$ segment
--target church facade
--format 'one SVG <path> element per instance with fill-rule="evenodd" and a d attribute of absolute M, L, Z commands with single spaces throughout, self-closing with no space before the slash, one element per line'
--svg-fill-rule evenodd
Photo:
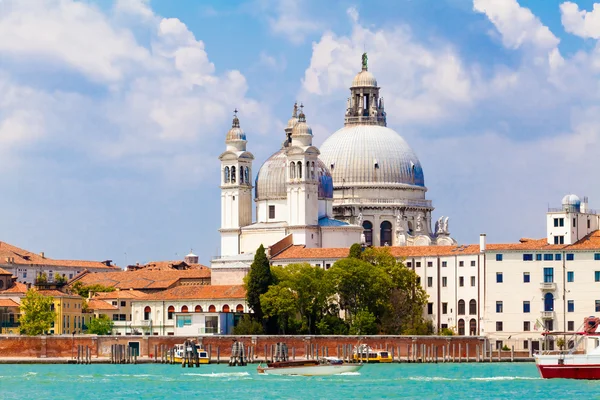
<path fill-rule="evenodd" d="M 368 70 L 367 57 L 364 53 L 362 68 L 353 80 L 346 109 L 344 127 L 330 136 L 319 149 L 312 143 L 313 135 L 302 106 L 294 105 L 292 116 L 285 129 L 285 138 L 281 147 L 262 164 L 253 183 L 253 154 L 247 150 L 248 141 L 236 113 L 225 141 L 226 149 L 219 157 L 221 164 L 221 254 L 212 261 L 213 279 L 222 284 L 235 284 L 245 275 L 255 251 L 261 244 L 272 251 L 280 251 L 292 245 L 300 245 L 309 248 L 331 248 L 350 247 L 354 242 L 370 246 L 451 245 L 457 242 L 449 236 L 448 218 L 441 218 L 431 230 L 433 205 L 427 198 L 423 171 L 417 156 L 402 137 L 387 126 L 384 104 L 376 79 Z M 256 221 L 251 221 L 254 202 Z"/>

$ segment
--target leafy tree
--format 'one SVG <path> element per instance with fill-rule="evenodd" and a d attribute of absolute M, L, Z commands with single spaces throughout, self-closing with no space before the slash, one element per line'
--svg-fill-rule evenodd
<path fill-rule="evenodd" d="M 449 328 L 442 328 L 439 333 L 439 335 L 444 336 L 454 336 L 455 334 L 453 330 Z"/>
<path fill-rule="evenodd" d="M 54 276 L 54 282 L 59 285 L 63 285 L 66 284 L 67 280 L 67 278 L 63 276 L 62 276 L 58 273 L 57 272 Z"/>
<path fill-rule="evenodd" d="M 362 257 L 362 247 L 360 244 L 356 243 L 354 243 L 350 248 L 348 258 L 354 258 L 361 259 Z"/>
<path fill-rule="evenodd" d="M 20 322 L 20 330 L 22 334 L 33 336 L 43 334 L 49 330 L 56 317 L 56 313 L 53 309 L 53 297 L 45 296 L 34 290 L 30 289 L 27 292 L 24 298 L 22 298 L 20 306 L 21 313 Z"/>
<path fill-rule="evenodd" d="M 289 288 L 282 284 L 279 284 L 270 286 L 269 290 L 260 296 L 261 308 L 265 317 L 275 317 L 278 322 L 280 333 L 285 334 L 289 324 L 289 320 L 293 318 L 296 313 L 296 305 L 297 301 L 296 296 Z"/>
<path fill-rule="evenodd" d="M 264 246 L 261 244 L 257 250 L 249 272 L 245 279 L 245 283 L 247 302 L 249 306 L 253 311 L 255 317 L 258 321 L 262 321 L 263 317 L 263 312 L 261 306 L 260 296 L 268 291 L 269 287 L 273 282 L 273 278 L 268 260 L 265 251 Z"/>
<path fill-rule="evenodd" d="M 257 321 L 252 319 L 248 314 L 244 314 L 237 324 L 233 329 L 233 334 L 238 335 L 259 335 L 264 333 L 263 327 L 261 323 Z"/>
<path fill-rule="evenodd" d="M 361 310 L 356 313 L 352 318 L 349 333 L 352 335 L 374 335 L 378 333 L 376 318 L 374 314 L 370 312 L 365 310 Z"/>
<path fill-rule="evenodd" d="M 48 278 L 46 272 L 41 272 L 36 278 L 36 284 L 41 285 L 45 284 L 48 282 Z"/>
<path fill-rule="evenodd" d="M 76 281 L 71 287 L 72 292 L 84 298 L 89 298 L 89 294 L 91 293 L 108 292 L 112 292 L 116 290 L 113 286 L 106 286 L 99 284 L 84 285 L 81 281 Z"/>
<path fill-rule="evenodd" d="M 108 318 L 108 316 L 101 314 L 98 318 L 94 318 L 89 322 L 88 327 L 88 333 L 92 334 L 103 335 L 107 335 L 111 334 L 114 325 L 113 321 Z"/>
<path fill-rule="evenodd" d="M 349 331 L 349 327 L 347 323 L 338 315 L 329 313 L 322 316 L 316 324 L 316 327 L 319 334 L 324 335 L 347 335 Z"/>

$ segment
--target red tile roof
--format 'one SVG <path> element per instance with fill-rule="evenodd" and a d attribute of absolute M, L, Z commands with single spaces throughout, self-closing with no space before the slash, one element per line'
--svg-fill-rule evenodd
<path fill-rule="evenodd" d="M 132 299 L 144 297 L 148 294 L 137 290 L 129 289 L 131 290 L 116 290 L 112 292 L 99 292 L 94 294 L 94 299 L 106 300 L 119 299 Z"/>
<path fill-rule="evenodd" d="M 70 284 L 79 281 L 86 285 L 99 284 L 105 286 L 118 288 L 123 290 L 128 289 L 152 289 L 156 290 L 165 289 L 184 282 L 204 280 L 210 279 L 210 269 L 205 267 L 200 269 L 178 270 L 152 270 L 142 269 L 134 271 L 88 273 L 79 275 L 76 279 L 71 280 Z"/>
<path fill-rule="evenodd" d="M 189 286 L 179 286 L 163 291 L 151 294 L 140 300 L 165 300 L 196 299 L 201 300 L 232 299 L 238 301 L 244 301 L 246 294 L 244 287 L 241 285 L 193 285 Z"/>
<path fill-rule="evenodd" d="M 82 299 L 82 297 L 77 295 L 68 294 L 55 289 L 52 289 L 48 290 L 38 290 L 39 293 L 45 296 L 55 297 L 62 298 L 73 298 Z"/>
<path fill-rule="evenodd" d="M 87 306 L 89 310 L 102 310 L 111 311 L 118 310 L 118 308 L 107 302 L 102 300 L 94 299 L 89 299 L 87 302 Z"/>
<path fill-rule="evenodd" d="M 0 299 L 0 307 L 19 307 L 19 304 L 14 301 L 11 299 Z"/>
<path fill-rule="evenodd" d="M 23 294 L 27 292 L 28 288 L 27 284 L 26 284 L 19 282 L 13 282 L 12 286 L 4 291 L 0 291 L 0 294 L 17 294 L 21 293 Z"/>
<path fill-rule="evenodd" d="M 5 242 L 0 241 L 0 264 L 5 264 L 34 265 L 55 266 L 76 267 L 94 269 L 102 268 L 105 269 L 113 269 L 117 270 L 120 268 L 114 265 L 108 266 L 103 262 L 97 261 L 75 260 L 59 260 L 47 258 L 39 254 L 28 251 L 9 244 Z"/>

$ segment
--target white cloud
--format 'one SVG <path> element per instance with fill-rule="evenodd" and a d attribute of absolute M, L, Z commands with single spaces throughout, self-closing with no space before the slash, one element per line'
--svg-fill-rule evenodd
<path fill-rule="evenodd" d="M 307 35 L 318 31 L 322 28 L 313 15 L 310 15 L 300 6 L 304 3 L 300 0 L 263 0 L 261 9 L 268 14 L 267 19 L 272 33 L 284 35 L 290 41 L 295 44 L 303 43 Z"/>
<path fill-rule="evenodd" d="M 566 31 L 582 38 L 589 38 L 600 39 L 600 3 L 595 3 L 591 12 L 583 10 L 579 11 L 579 6 L 575 3 L 569 1 L 561 4 L 560 7 L 562 23 Z"/>

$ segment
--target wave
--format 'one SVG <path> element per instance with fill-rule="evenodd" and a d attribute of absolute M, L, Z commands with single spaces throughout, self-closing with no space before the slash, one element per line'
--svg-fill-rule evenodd
<path fill-rule="evenodd" d="M 513 380 L 540 380 L 543 378 L 537 377 L 531 377 L 511 376 L 499 376 L 495 377 L 479 377 L 469 378 L 470 380 L 479 381 L 494 381 Z"/>
<path fill-rule="evenodd" d="M 508 376 L 484 377 L 459 378 L 437 377 L 430 377 L 419 376 L 415 377 L 408 377 L 407 380 L 422 381 L 428 382 L 435 381 L 493 381 L 526 380 L 539 380 L 542 378 L 536 377 Z"/>
<path fill-rule="evenodd" d="M 209 377 L 213 378 L 232 377 L 247 377 L 251 375 L 247 372 L 232 372 L 228 373 L 185 373 L 181 375 L 190 376 L 194 376 Z"/>
<path fill-rule="evenodd" d="M 338 374 L 336 375 L 343 376 L 354 376 L 361 375 L 360 372 L 353 371 L 355 372 L 346 372 Z"/>

